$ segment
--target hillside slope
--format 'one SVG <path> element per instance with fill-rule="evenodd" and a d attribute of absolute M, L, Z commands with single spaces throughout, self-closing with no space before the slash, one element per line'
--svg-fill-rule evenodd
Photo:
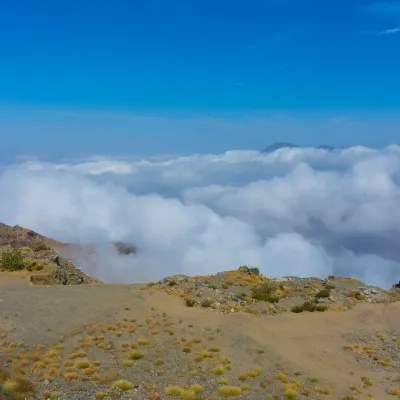
<path fill-rule="evenodd" d="M 90 277 L 70 262 L 60 256 L 57 250 L 72 246 L 41 235 L 31 230 L 18 226 L 12 227 L 0 222 L 0 284 L 15 283 L 30 283 L 36 285 L 67 285 L 90 284 L 99 283 L 98 281 Z M 5 259 L 10 259 L 14 260 L 12 264 Z"/>

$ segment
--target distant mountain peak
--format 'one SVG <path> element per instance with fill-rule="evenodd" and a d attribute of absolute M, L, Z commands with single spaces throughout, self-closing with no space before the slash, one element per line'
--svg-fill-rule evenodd
<path fill-rule="evenodd" d="M 276 142 L 272 144 L 261 150 L 261 152 L 266 153 L 271 153 L 280 149 L 287 148 L 303 148 L 306 146 L 299 146 L 299 145 L 287 142 Z M 311 148 L 319 149 L 324 150 L 331 151 L 335 149 L 335 147 L 325 144 L 323 144 L 316 147 L 311 146 Z"/>

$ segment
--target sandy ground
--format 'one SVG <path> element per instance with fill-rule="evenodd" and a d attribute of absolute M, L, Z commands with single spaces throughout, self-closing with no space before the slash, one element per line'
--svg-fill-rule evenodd
<path fill-rule="evenodd" d="M 25 285 L 30 284 L 30 277 L 33 274 L 25 270 L 22 271 L 16 271 L 10 272 L 0 271 L 0 287 L 4 285 Z"/>
<path fill-rule="evenodd" d="M 400 383 L 393 383 L 400 373 L 398 355 L 392 353 L 392 364 L 388 367 L 382 367 L 361 354 L 344 350 L 343 346 L 352 343 L 367 344 L 372 341 L 377 347 L 381 344 L 376 335 L 382 332 L 388 340 L 381 345 L 391 346 L 390 338 L 400 335 L 400 302 L 387 305 L 361 304 L 353 310 L 345 312 L 306 313 L 299 314 L 287 313 L 275 316 L 266 316 L 237 313 L 226 315 L 210 310 L 185 307 L 178 298 L 159 292 L 142 291 L 135 285 L 98 285 L 45 287 L 13 284 L 26 278 L 17 276 L 0 287 L 0 329 L 9 333 L 9 340 L 33 344 L 42 343 L 48 346 L 61 340 L 89 324 L 110 324 L 129 318 L 145 319 L 153 312 L 179 322 L 174 325 L 175 335 L 188 335 L 190 325 L 197 335 L 204 335 L 209 331 L 216 337 L 215 342 L 221 346 L 234 367 L 230 374 L 239 374 L 256 367 L 272 376 L 283 369 L 290 374 L 320 381 L 319 386 L 331 388 L 332 393 L 328 395 L 316 395 L 308 398 L 345 399 L 347 395 L 349 399 L 387 399 L 400 398 L 386 393 L 390 389 L 400 388 Z M 257 391 L 242 398 L 263 399 L 268 398 L 265 393 Z M 371 379 L 374 384 L 367 388 L 363 387 L 361 378 Z M 266 352 L 262 354 L 255 353 L 256 348 L 263 348 Z M 276 399 L 285 399 L 281 393 Z"/>

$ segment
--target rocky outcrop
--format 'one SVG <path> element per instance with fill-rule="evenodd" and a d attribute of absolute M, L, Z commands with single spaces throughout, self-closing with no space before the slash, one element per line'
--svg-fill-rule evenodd
<path fill-rule="evenodd" d="M 165 278 L 157 282 L 151 283 L 147 286 L 181 297 L 186 306 L 191 307 L 197 306 L 207 308 L 226 313 L 241 312 L 247 312 L 255 314 L 275 314 L 287 311 L 299 312 L 308 311 L 344 311 L 353 307 L 359 302 L 380 303 L 386 303 L 400 300 L 400 291 L 392 290 L 388 291 L 380 288 L 366 285 L 356 279 L 330 276 L 325 279 L 311 278 L 288 277 L 273 279 L 260 275 L 257 269 L 248 268 L 244 266 L 235 271 L 222 272 L 215 275 L 191 277 L 183 275 L 177 275 Z"/>
<path fill-rule="evenodd" d="M 45 274 L 36 274 L 31 276 L 31 283 L 36 284 L 55 285 L 53 284 L 68 285 L 92 284 L 101 283 L 87 275 L 70 262 L 60 257 L 55 250 L 44 250 L 36 252 L 31 252 L 26 255 L 27 259 L 45 260 L 51 264 L 50 272 Z"/>

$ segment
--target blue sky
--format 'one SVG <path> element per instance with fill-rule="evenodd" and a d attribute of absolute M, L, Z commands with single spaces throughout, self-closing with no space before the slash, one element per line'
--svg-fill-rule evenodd
<path fill-rule="evenodd" d="M 294 141 L 301 144 L 331 143 L 335 145 L 363 144 L 379 146 L 398 141 L 400 129 L 400 1 L 284 0 L 186 0 L 106 1 L 64 0 L 56 1 L 4 0 L 0 15 L 0 117 L 1 157 L 23 155 L 67 157 L 109 152 L 115 154 L 169 152 L 177 153 L 222 151 L 233 147 L 260 148 L 274 141 Z"/>

